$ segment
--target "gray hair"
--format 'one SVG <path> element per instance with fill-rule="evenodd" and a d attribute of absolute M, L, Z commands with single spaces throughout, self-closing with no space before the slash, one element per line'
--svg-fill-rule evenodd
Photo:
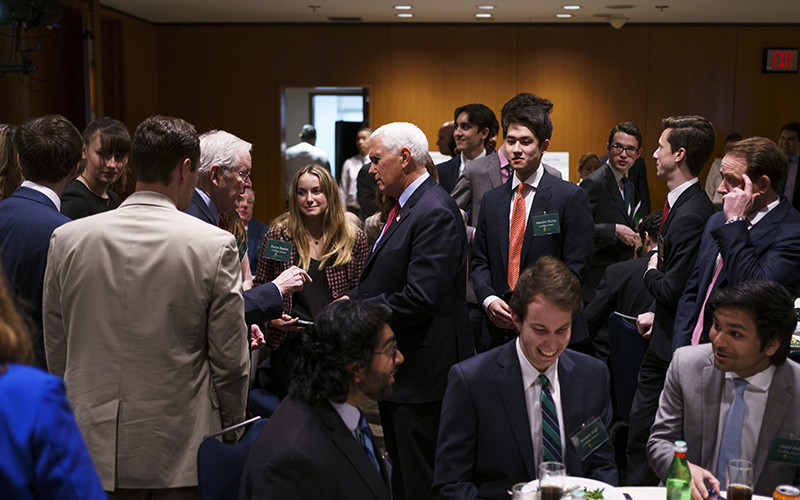
<path fill-rule="evenodd" d="M 395 122 L 381 126 L 369 136 L 371 140 L 382 135 L 382 143 L 384 148 L 391 154 L 398 155 L 403 147 L 408 148 L 415 163 L 418 169 L 424 169 L 428 156 L 428 143 L 427 138 L 423 132 L 415 125 L 407 122 Z"/>
<path fill-rule="evenodd" d="M 201 152 L 199 172 L 199 177 L 208 177 L 211 165 L 217 164 L 227 171 L 233 170 L 252 149 L 252 144 L 243 140 L 236 136 L 227 132 L 218 130 L 213 130 L 200 135 L 200 146 Z"/>

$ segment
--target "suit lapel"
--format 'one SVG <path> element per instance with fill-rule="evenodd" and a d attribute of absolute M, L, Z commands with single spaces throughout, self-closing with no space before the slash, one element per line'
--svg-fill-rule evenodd
<path fill-rule="evenodd" d="M 790 206 L 788 199 L 783 198 L 775 208 L 768 213 L 754 226 L 750 229 L 749 233 L 751 240 L 755 247 L 758 240 L 770 232 L 775 224 L 779 224 L 784 218 Z"/>
<path fill-rule="evenodd" d="M 587 414 L 583 407 L 584 399 L 579 388 L 575 383 L 579 378 L 572 375 L 575 365 L 568 352 L 564 351 L 558 361 L 558 372 L 561 396 L 562 413 L 564 425 L 564 435 L 567 442 L 563 445 L 566 451 L 565 464 L 569 475 L 578 476 L 583 475 L 583 470 L 580 459 L 574 447 L 568 441 L 570 433 L 578 429 L 584 422 L 580 422 L 580 416 Z"/>
<path fill-rule="evenodd" d="M 527 223 L 521 253 L 521 266 L 520 271 L 523 271 L 526 266 L 525 258 L 530 250 L 534 240 L 534 231 L 533 216 L 545 214 L 547 209 L 549 200 L 552 194 L 550 189 L 554 179 L 551 175 L 544 171 L 538 187 L 535 193 Z"/>
<path fill-rule="evenodd" d="M 787 417 L 787 410 L 792 401 L 792 392 L 793 384 L 790 371 L 785 364 L 777 367 L 770 387 L 763 420 L 758 439 L 755 453 L 754 486 L 758 483 L 761 474 L 765 465 L 772 442 L 772 438 L 777 435 L 784 421 Z"/>
<path fill-rule="evenodd" d="M 714 367 L 713 352 L 709 356 L 708 363 L 704 367 L 702 373 L 702 387 L 700 393 L 704 395 L 704 401 L 701 402 L 702 414 L 702 431 L 703 441 L 701 447 L 701 462 L 699 465 L 704 467 L 711 464 L 716 448 L 716 438 L 718 429 L 720 404 L 724 382 L 724 375 Z"/>
<path fill-rule="evenodd" d="M 621 195 L 618 185 L 611 166 L 607 163 L 604 167 L 604 176 L 606 180 L 606 187 L 615 205 L 623 215 L 628 225 L 633 225 L 633 223 L 630 216 L 625 209 L 624 200 Z M 635 203 L 633 199 L 635 194 L 632 184 L 629 178 L 629 184 L 631 184 L 631 204 Z"/>
<path fill-rule="evenodd" d="M 686 189 L 679 197 L 676 201 L 674 205 L 670 207 L 669 213 L 665 222 L 662 234 L 666 234 L 669 226 L 672 220 L 674 219 L 677 209 L 699 191 L 703 189 L 700 186 L 699 181 Z"/>
<path fill-rule="evenodd" d="M 314 407 L 314 411 L 318 414 L 323 423 L 332 431 L 331 440 L 340 450 L 368 486 L 376 498 L 380 498 L 385 495 L 387 488 L 381 475 L 376 470 L 361 445 L 345 425 L 336 411 L 329 406 L 324 407 Z"/>
<path fill-rule="evenodd" d="M 495 222 L 499 224 L 499 229 L 501 253 L 503 264 L 504 275 L 506 275 L 506 282 L 507 280 L 508 261 L 510 230 L 510 218 L 511 202 L 514 195 L 511 187 L 512 183 L 508 181 L 502 188 L 504 195 L 501 199 L 501 204 L 499 212 L 500 216 L 498 221 Z"/>
<path fill-rule="evenodd" d="M 215 221 L 213 217 L 209 207 L 197 191 L 195 190 L 192 195 L 192 202 L 198 206 L 205 217 L 206 221 L 211 224 L 217 226 L 219 225 L 219 221 Z"/>
<path fill-rule="evenodd" d="M 491 187 L 494 188 L 500 186 L 502 183 L 502 178 L 500 169 L 500 165 L 499 154 L 493 153 L 491 155 L 491 159 L 487 162 L 488 168 L 487 173 Z"/>
<path fill-rule="evenodd" d="M 530 422 L 526 402 L 521 370 L 516 352 L 516 341 L 512 341 L 501 347 L 497 359 L 499 367 L 495 372 L 495 380 L 503 402 L 504 408 L 521 455 L 530 478 L 534 478 L 538 476 L 533 450 Z"/>

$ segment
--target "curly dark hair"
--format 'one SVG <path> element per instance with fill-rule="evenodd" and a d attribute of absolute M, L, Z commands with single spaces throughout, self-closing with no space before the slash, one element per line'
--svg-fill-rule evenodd
<path fill-rule="evenodd" d="M 314 328 L 310 331 L 304 332 L 302 348 L 295 372 L 295 377 L 289 389 L 290 396 L 311 405 L 319 404 L 329 400 L 340 403 L 345 401 L 353 385 L 353 373 L 361 368 L 370 366 L 379 342 L 381 332 L 391 319 L 391 309 L 385 304 L 352 300 L 335 301 L 326 307 L 316 316 Z"/>

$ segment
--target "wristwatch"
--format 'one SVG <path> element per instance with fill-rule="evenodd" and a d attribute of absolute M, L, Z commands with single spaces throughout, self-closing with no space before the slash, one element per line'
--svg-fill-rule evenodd
<path fill-rule="evenodd" d="M 740 221 L 744 221 L 745 220 L 743 217 L 739 216 L 733 216 L 725 222 L 726 225 Z"/>

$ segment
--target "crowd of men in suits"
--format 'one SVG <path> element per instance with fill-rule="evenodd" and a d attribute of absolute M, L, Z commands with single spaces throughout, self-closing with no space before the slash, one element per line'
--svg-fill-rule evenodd
<path fill-rule="evenodd" d="M 411 123 L 389 123 L 371 133 L 367 169 L 381 193 L 397 201 L 368 256 L 357 287 L 319 315 L 318 336 L 307 336 L 296 383 L 259 439 L 243 476 L 241 498 L 273 498 L 276 491 L 365 498 L 456 498 L 504 498 L 512 483 L 534 479 L 542 461 L 564 462 L 569 473 L 610 483 L 653 484 L 665 479 L 671 441 L 689 436 L 695 500 L 709 496 L 704 481 L 719 490 L 721 463 L 742 456 L 756 463 L 756 493 L 769 494 L 778 482 L 798 482 L 800 469 L 771 453 L 777 438 L 793 441 L 799 433 L 800 366 L 786 362 L 794 320 L 792 301 L 800 292 L 800 215 L 781 191 L 794 194 L 800 127 L 785 126 L 779 146 L 765 138 L 744 139 L 727 149 L 721 165 L 723 208 L 718 214 L 697 178 L 714 150 L 716 133 L 711 122 L 700 116 L 666 117 L 654 156 L 657 175 L 670 189 L 660 218 L 649 216 L 649 190 L 641 158 L 642 135 L 634 123 L 622 122 L 609 133 L 606 161 L 578 186 L 562 179 L 541 161 L 553 135 L 552 101 L 524 92 L 504 104 L 499 124 L 490 108 L 475 103 L 456 109 L 454 139 L 460 154 L 439 167 L 439 184 L 425 171 L 429 146 L 425 134 Z M 251 144 L 222 130 L 198 136 L 193 126 L 178 118 L 152 116 L 138 126 L 130 149 L 137 190 L 115 211 L 71 222 L 58 215 L 59 194 L 75 174 L 80 157 L 80 135 L 64 117 L 46 116 L 23 122 L 14 138 L 25 183 L 0 206 L 0 255 L 8 282 L 39 320 L 40 364 L 65 379 L 68 394 L 103 485 L 112 498 L 131 498 L 145 489 L 179 499 L 196 496 L 195 452 L 203 435 L 243 420 L 247 398 L 249 350 L 260 324 L 281 314 L 282 295 L 301 289 L 309 274 L 293 266 L 272 282 L 243 292 L 239 249 L 232 235 L 220 230 L 220 214 L 233 209 L 250 186 Z M 597 333 L 610 291 L 630 262 L 627 285 L 652 296 L 645 311 L 617 308 L 634 317 L 643 340 L 648 338 L 629 414 L 628 469 L 620 472 L 608 434 L 613 418 L 611 379 Z M 378 400 L 390 464 L 374 445 L 358 406 L 369 398 Z M 489 141 L 502 128 L 503 142 L 497 154 Z M 649 255 L 633 261 L 636 246 Z M 469 212 L 466 226 L 459 209 Z"/>

